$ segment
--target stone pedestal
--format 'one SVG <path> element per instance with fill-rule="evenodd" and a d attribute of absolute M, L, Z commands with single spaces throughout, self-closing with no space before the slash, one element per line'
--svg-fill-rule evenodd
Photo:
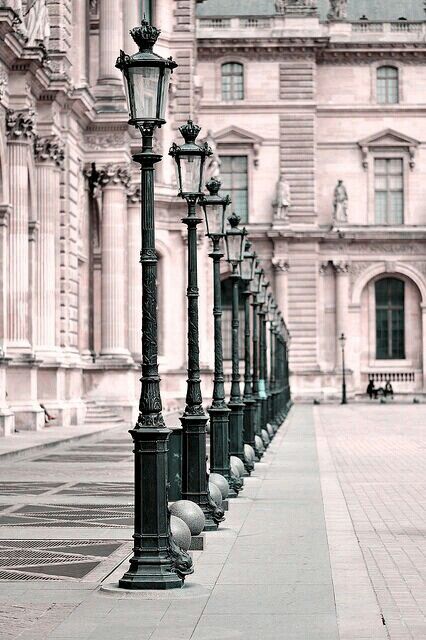
<path fill-rule="evenodd" d="M 14 432 L 15 426 L 15 420 L 14 415 L 8 404 L 6 396 L 6 368 L 9 362 L 9 359 L 0 357 L 0 437 L 10 435 Z"/>
<path fill-rule="evenodd" d="M 19 359 L 15 357 L 10 363 L 6 373 L 6 383 L 7 399 L 8 403 L 15 416 L 15 429 L 19 431 L 25 430 L 36 431 L 43 429 L 45 422 L 44 412 L 39 403 L 37 396 L 37 368 L 39 363 L 32 358 L 28 357 L 23 357 Z"/>

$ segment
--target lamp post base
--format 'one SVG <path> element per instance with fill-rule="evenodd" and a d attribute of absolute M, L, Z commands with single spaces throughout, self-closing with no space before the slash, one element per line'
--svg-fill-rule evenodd
<path fill-rule="evenodd" d="M 124 574 L 123 578 L 119 580 L 119 587 L 123 589 L 134 590 L 166 590 L 178 588 L 182 588 L 183 584 L 183 580 L 174 572 L 165 570 L 162 573 L 154 574 L 152 570 L 147 567 L 146 572 L 137 570 L 134 572 L 131 570 Z"/>

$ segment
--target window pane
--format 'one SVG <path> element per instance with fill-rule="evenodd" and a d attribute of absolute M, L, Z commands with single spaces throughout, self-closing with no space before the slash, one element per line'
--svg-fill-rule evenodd
<path fill-rule="evenodd" d="M 376 319 L 376 359 L 405 359 L 404 301 L 404 294 L 405 286 L 403 281 L 395 278 L 385 278 L 375 283 Z"/>
<path fill-rule="evenodd" d="M 248 167 L 247 156 L 221 156 L 220 176 L 222 183 L 222 191 L 229 194 L 232 201 L 231 210 L 235 211 L 241 218 L 241 222 L 247 222 L 248 218 Z"/>
<path fill-rule="evenodd" d="M 403 224 L 404 208 L 403 160 L 400 158 L 391 158 L 389 159 L 375 159 L 375 222 L 382 225 L 391 224 Z"/>
<path fill-rule="evenodd" d="M 244 97 L 244 72 L 243 65 L 239 63 L 227 63 L 222 65 L 221 71 L 222 77 L 222 100 L 242 100 Z"/>
<path fill-rule="evenodd" d="M 399 100 L 399 86 L 398 69 L 394 67 L 380 67 L 377 71 L 376 90 L 378 103 L 383 104 L 396 104 Z"/>

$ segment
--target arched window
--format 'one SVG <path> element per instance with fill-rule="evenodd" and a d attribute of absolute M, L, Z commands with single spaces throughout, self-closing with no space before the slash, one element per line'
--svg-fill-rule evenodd
<path fill-rule="evenodd" d="M 377 88 L 376 92 L 377 96 L 377 102 L 380 104 L 397 104 L 399 101 L 399 75 L 397 67 L 387 66 L 382 66 L 377 69 Z"/>
<path fill-rule="evenodd" d="M 404 318 L 405 286 L 403 281 L 395 278 L 384 278 L 375 283 L 376 328 L 376 359 L 405 359 L 405 339 Z"/>
<path fill-rule="evenodd" d="M 222 326 L 223 348 L 223 356 L 225 360 L 232 360 L 232 303 L 233 283 L 232 279 L 228 278 L 221 282 L 222 306 Z M 240 359 L 244 359 L 244 302 L 242 294 L 243 289 L 240 280 L 239 316 L 239 349 Z"/>
<path fill-rule="evenodd" d="M 244 100 L 244 69 L 243 64 L 232 62 L 223 64 L 221 69 L 222 75 L 222 98 L 224 101 L 239 100 Z"/>

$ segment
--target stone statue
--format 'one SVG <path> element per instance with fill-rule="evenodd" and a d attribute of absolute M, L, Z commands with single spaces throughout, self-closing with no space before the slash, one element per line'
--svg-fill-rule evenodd
<path fill-rule="evenodd" d="M 279 220 L 288 218 L 288 210 L 291 204 L 291 190 L 289 182 L 285 180 L 284 174 L 281 173 L 278 181 L 276 187 L 276 193 L 275 198 L 273 204 L 275 211 L 275 218 Z"/>
<path fill-rule="evenodd" d="M 275 0 L 275 9 L 277 14 L 281 14 L 281 15 L 285 14 L 285 11 L 287 7 L 287 0 Z"/>
<path fill-rule="evenodd" d="M 218 179 L 220 176 L 220 169 L 221 161 L 219 157 L 217 149 L 217 145 L 214 139 L 212 130 L 208 130 L 206 140 L 207 143 L 213 152 L 211 156 L 207 159 L 207 163 L 205 175 L 205 181 L 207 182 L 210 178 L 214 178 Z"/>
<path fill-rule="evenodd" d="M 47 51 L 50 33 L 50 26 L 49 17 L 46 0 L 33 0 L 33 1 L 27 13 L 28 46 L 37 46 L 37 44 L 41 43 Z"/>
<path fill-rule="evenodd" d="M 345 20 L 347 17 L 347 0 L 330 0 L 330 10 L 327 16 L 329 20 Z"/>
<path fill-rule="evenodd" d="M 347 217 L 348 195 L 345 187 L 342 180 L 339 179 L 334 191 L 334 196 L 333 205 L 334 209 L 333 216 L 333 222 L 347 222 Z"/>

